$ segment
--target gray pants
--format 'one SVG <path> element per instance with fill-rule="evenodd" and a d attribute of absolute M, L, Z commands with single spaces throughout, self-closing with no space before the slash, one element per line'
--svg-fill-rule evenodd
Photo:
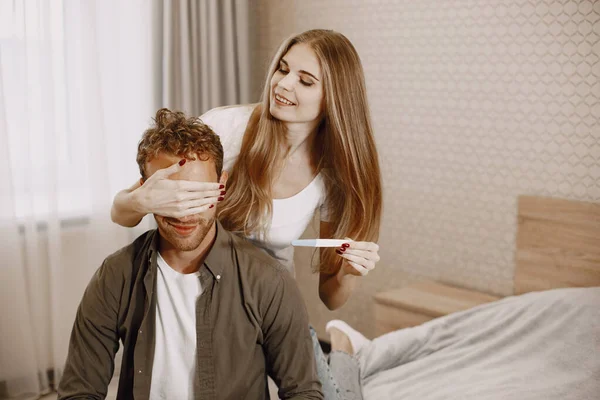
<path fill-rule="evenodd" d="M 330 353 L 329 358 L 326 357 L 321 348 L 316 333 L 312 327 L 310 327 L 311 337 L 312 337 L 318 375 L 321 382 L 325 400 L 362 400 L 362 395 L 358 360 L 353 356 L 347 353 L 340 351 L 334 351 Z"/>

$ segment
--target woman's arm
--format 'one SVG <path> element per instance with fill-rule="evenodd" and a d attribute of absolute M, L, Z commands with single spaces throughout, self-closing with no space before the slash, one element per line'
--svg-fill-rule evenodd
<path fill-rule="evenodd" d="M 344 305 L 356 287 L 357 281 L 356 283 L 357 276 L 350 274 L 346 274 L 342 272 L 342 267 L 336 274 L 327 274 L 320 271 L 319 282 L 319 297 L 329 310 L 333 310 L 337 309 Z"/>
<path fill-rule="evenodd" d="M 167 217 L 178 218 L 200 213 L 211 207 L 223 198 L 225 188 L 224 184 L 209 182 L 201 182 L 173 179 L 169 177 L 185 167 L 185 161 L 173 164 L 169 167 L 157 171 L 144 181 L 141 180 L 129 188 L 119 192 L 115 197 L 111 211 L 111 218 L 113 222 L 126 227 L 132 227 L 137 225 L 145 215 L 151 213 Z"/>
<path fill-rule="evenodd" d="M 330 273 L 320 272 L 319 277 L 319 297 L 329 310 L 334 310 L 344 305 L 357 285 L 356 276 L 344 272 L 344 268 L 339 268 L 336 272 Z M 322 221 L 320 223 L 320 238 L 331 238 L 334 230 L 333 223 Z"/>
<path fill-rule="evenodd" d="M 344 259 L 340 268 L 331 273 L 320 272 L 319 279 L 319 297 L 329 310 L 334 310 L 339 308 L 345 304 L 357 285 L 357 278 L 367 275 L 370 270 L 374 269 L 375 265 L 380 259 L 378 254 L 379 246 L 371 242 L 356 242 L 348 239 L 348 243 L 341 248 L 336 250 L 338 256 Z M 329 222 L 321 221 L 320 226 L 320 238 L 331 238 L 334 231 L 333 225 Z"/>
<path fill-rule="evenodd" d="M 111 210 L 111 218 L 113 222 L 125 227 L 136 227 L 145 215 L 146 214 L 137 210 L 134 201 L 133 191 L 141 187 L 141 182 L 137 181 L 134 185 L 117 193 L 113 201 L 113 204 Z"/>

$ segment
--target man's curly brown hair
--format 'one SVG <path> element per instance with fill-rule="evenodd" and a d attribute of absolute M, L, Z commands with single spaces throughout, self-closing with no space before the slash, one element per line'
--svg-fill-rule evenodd
<path fill-rule="evenodd" d="M 175 112 L 165 108 L 158 110 L 154 119 L 154 125 L 145 131 L 138 145 L 137 162 L 143 179 L 147 179 L 145 168 L 146 163 L 157 157 L 160 152 L 170 154 L 190 160 L 195 160 L 197 156 L 202 162 L 212 159 L 215 164 L 218 177 L 221 176 L 223 164 L 223 150 L 219 136 L 214 133 L 211 128 L 206 125 L 197 117 L 187 118 L 183 112 Z"/>

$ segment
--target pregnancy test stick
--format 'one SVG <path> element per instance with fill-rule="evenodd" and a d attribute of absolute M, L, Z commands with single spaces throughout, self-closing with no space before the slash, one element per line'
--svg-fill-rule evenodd
<path fill-rule="evenodd" d="M 308 247 L 341 247 L 342 244 L 351 242 L 349 240 L 327 239 L 303 239 L 299 240 L 295 240 L 291 242 L 293 246 Z"/>
<path fill-rule="evenodd" d="M 295 240 L 291 242 L 293 246 L 307 247 L 339 247 L 345 243 L 349 243 L 349 240 L 327 239 L 303 239 L 299 240 Z M 355 266 L 351 264 L 350 265 L 362 275 L 365 275 L 369 272 L 365 269 L 360 269 Z"/>

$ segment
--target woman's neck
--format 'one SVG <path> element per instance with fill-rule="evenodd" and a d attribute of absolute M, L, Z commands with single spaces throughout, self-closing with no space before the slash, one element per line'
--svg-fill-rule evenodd
<path fill-rule="evenodd" d="M 302 124 L 286 123 L 286 134 L 285 132 L 286 140 L 286 149 L 283 150 L 287 153 L 287 158 L 292 157 L 296 154 L 304 154 L 308 153 L 315 139 L 318 123 L 314 123 L 310 124 L 306 123 Z"/>

